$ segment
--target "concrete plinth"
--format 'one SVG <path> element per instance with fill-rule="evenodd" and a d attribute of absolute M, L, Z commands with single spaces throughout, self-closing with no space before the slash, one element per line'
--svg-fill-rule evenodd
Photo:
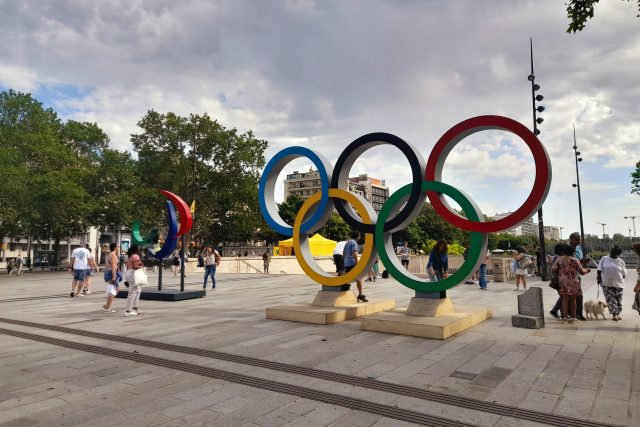
<path fill-rule="evenodd" d="M 318 292 L 313 302 L 282 306 L 271 307 L 266 309 L 266 319 L 284 320 L 318 324 L 330 324 L 391 309 L 395 307 L 395 300 L 391 299 L 369 299 L 369 302 L 363 303 L 358 302 L 354 293 L 350 291 L 328 291 L 324 290 Z"/>
<path fill-rule="evenodd" d="M 408 309 L 396 309 L 368 316 L 361 320 L 361 329 L 365 330 L 438 339 L 445 339 L 492 317 L 492 309 L 459 305 L 454 308 L 453 304 L 449 298 L 436 299 L 418 298 L 413 297 Z"/>
<path fill-rule="evenodd" d="M 186 290 L 182 292 L 178 289 L 166 289 L 159 291 L 156 289 L 143 289 L 140 298 L 141 300 L 179 301 L 204 297 L 206 294 L 206 290 Z M 123 289 L 118 292 L 115 298 L 128 298 L 128 289 Z"/>

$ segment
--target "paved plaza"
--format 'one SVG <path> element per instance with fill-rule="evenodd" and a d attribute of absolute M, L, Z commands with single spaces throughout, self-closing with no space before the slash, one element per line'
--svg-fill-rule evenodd
<path fill-rule="evenodd" d="M 636 272 L 632 270 L 627 280 L 621 322 L 602 320 L 563 325 L 549 316 L 544 329 L 513 329 L 510 316 L 518 311 L 514 283 L 490 283 L 488 292 L 463 284 L 448 292 L 455 303 L 493 307 L 494 317 L 445 341 L 361 331 L 358 319 L 331 325 L 316 325 L 264 319 L 267 306 L 311 301 L 319 287 L 302 275 L 218 274 L 218 291 L 201 299 L 177 302 L 141 301 L 139 317 L 124 317 L 124 299 L 114 301 L 115 314 L 100 313 L 104 295 L 100 276 L 94 276 L 93 294 L 73 299 L 68 297 L 71 278 L 68 273 L 38 272 L 15 277 L 0 276 L 0 426 L 185 426 L 208 425 L 233 426 L 401 426 L 418 424 L 459 426 L 616 425 L 640 426 L 640 364 L 639 315 L 631 309 Z M 406 306 L 413 292 L 391 279 L 379 279 L 376 283 L 365 282 L 366 296 L 395 298 L 399 307 Z M 543 287 L 547 312 L 557 296 L 548 286 L 530 277 L 530 285 Z M 595 273 L 584 280 L 585 299 L 596 299 Z M 200 287 L 200 275 L 191 274 L 186 279 L 189 290 Z M 165 275 L 164 286 L 177 287 L 177 278 Z M 149 281 L 155 284 L 156 276 L 150 272 Z"/>

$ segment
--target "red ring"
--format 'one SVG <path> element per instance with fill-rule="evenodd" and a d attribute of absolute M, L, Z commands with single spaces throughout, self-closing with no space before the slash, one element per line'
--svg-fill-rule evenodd
<path fill-rule="evenodd" d="M 520 123 L 507 117 L 490 115 L 474 117 L 463 121 L 452 127 L 440 138 L 431 152 L 426 165 L 425 177 L 427 181 L 442 181 L 442 168 L 449 153 L 462 139 L 478 131 L 494 129 L 509 131 L 520 137 L 527 145 L 532 152 L 536 169 L 534 184 L 530 194 L 521 207 L 508 216 L 497 221 L 483 222 L 470 221 L 453 212 L 444 204 L 442 194 L 432 191 L 426 191 L 427 195 L 435 211 L 446 221 L 458 228 L 469 231 L 489 233 L 503 231 L 513 228 L 529 218 L 540 208 L 548 193 L 551 181 L 551 169 L 549 157 L 544 147 L 537 137 L 527 128 Z"/>

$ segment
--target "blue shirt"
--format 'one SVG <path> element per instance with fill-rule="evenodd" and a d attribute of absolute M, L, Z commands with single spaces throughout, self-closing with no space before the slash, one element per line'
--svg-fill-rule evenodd
<path fill-rule="evenodd" d="M 356 261 L 353 255 L 353 253 L 358 251 L 358 246 L 356 240 L 348 240 L 345 245 L 343 253 L 344 263 L 344 267 L 349 267 L 355 265 Z"/>
<path fill-rule="evenodd" d="M 433 250 L 430 254 L 427 269 L 432 267 L 436 273 L 443 273 L 448 271 L 448 253 L 440 253 Z"/>
<path fill-rule="evenodd" d="M 575 247 L 575 253 L 574 255 L 576 259 L 581 260 L 585 257 L 584 256 L 580 245 L 579 245 Z"/>

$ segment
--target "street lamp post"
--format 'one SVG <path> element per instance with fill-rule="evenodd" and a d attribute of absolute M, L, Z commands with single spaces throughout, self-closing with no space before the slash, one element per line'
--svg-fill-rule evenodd
<path fill-rule="evenodd" d="M 628 219 L 632 219 L 633 225 L 633 237 L 636 237 L 636 235 L 635 220 L 636 216 L 626 216 L 623 218 Z"/>
<path fill-rule="evenodd" d="M 531 72 L 527 79 L 531 82 L 532 109 L 533 117 L 533 129 L 536 136 L 540 134 L 538 127 L 544 120 L 542 117 L 537 117 L 537 113 L 542 113 L 546 107 L 543 106 L 536 106 L 536 101 L 541 101 L 545 98 L 540 94 L 536 95 L 536 91 L 540 90 L 540 85 L 535 84 L 535 80 L 533 60 L 533 56 L 532 39 L 530 39 L 530 56 Z M 547 266 L 544 235 L 543 212 L 541 206 L 538 211 L 538 225 L 539 243 L 541 255 L 541 279 L 547 281 Z"/>
<path fill-rule="evenodd" d="M 575 125 L 574 123 L 573 128 L 574 144 L 573 146 L 575 159 L 576 175 L 576 183 L 572 185 L 575 188 L 577 188 L 578 197 L 579 213 L 581 239 L 581 241 L 584 242 L 584 232 L 583 219 L 581 197 L 578 163 L 584 160 L 580 157 L 579 157 L 581 153 L 578 150 L 576 138 Z"/>

